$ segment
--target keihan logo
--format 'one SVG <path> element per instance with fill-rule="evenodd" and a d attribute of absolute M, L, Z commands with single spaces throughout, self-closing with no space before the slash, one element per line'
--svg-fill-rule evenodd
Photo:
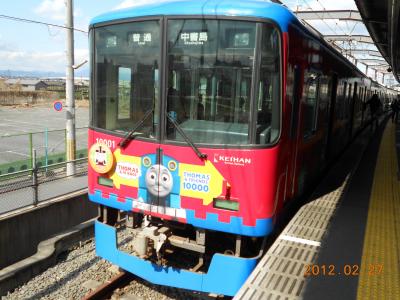
<path fill-rule="evenodd" d="M 222 162 L 226 164 L 237 165 L 243 166 L 247 164 L 251 164 L 251 159 L 249 158 L 245 158 L 233 156 L 227 156 L 216 154 L 214 154 L 214 163 L 217 163 Z"/>

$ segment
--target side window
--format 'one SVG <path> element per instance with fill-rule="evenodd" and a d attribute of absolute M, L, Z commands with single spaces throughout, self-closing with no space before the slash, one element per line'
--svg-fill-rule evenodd
<path fill-rule="evenodd" d="M 319 78 L 317 74 L 306 74 L 305 79 L 305 83 L 304 108 L 304 112 L 303 116 L 304 124 L 304 136 L 305 138 L 310 136 L 316 131 L 317 127 L 318 108 L 319 92 Z"/>
<path fill-rule="evenodd" d="M 131 78 L 132 74 L 130 68 L 123 67 L 119 67 L 118 70 L 118 119 L 129 119 L 131 110 Z"/>

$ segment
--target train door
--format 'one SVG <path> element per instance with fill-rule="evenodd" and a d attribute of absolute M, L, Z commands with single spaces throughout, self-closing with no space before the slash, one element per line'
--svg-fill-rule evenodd
<path fill-rule="evenodd" d="M 366 112 L 366 104 L 365 104 L 368 94 L 367 86 L 366 85 L 363 89 L 363 95 L 361 101 L 362 110 L 361 117 L 361 126 L 364 126 L 365 122 Z"/>
<path fill-rule="evenodd" d="M 351 141 L 352 137 L 353 137 L 355 120 L 356 108 L 356 101 L 358 85 L 356 81 L 354 84 L 353 94 L 352 92 L 351 94 L 351 88 L 349 91 L 349 112 L 350 110 L 349 119 L 349 123 L 350 121 L 349 128 L 349 141 Z"/>
<path fill-rule="evenodd" d="M 331 150 L 333 128 L 334 122 L 336 97 L 337 93 L 338 77 L 336 73 L 334 73 L 331 77 L 329 85 L 329 91 L 328 112 L 329 110 L 328 117 L 329 122 L 328 124 L 328 128 L 326 136 L 326 140 L 325 145 L 326 143 L 325 154 L 325 160 L 326 162 L 330 160 L 333 154 Z"/>
<path fill-rule="evenodd" d="M 303 193 L 306 186 L 315 179 L 320 169 L 320 165 L 321 138 L 319 134 L 318 119 L 320 117 L 319 113 L 320 99 L 320 80 L 322 75 L 318 72 L 314 71 L 306 71 L 304 74 L 303 88 L 304 90 L 302 94 L 299 112 L 300 112 L 300 124 L 298 132 L 298 139 L 297 162 L 298 173 L 297 190 L 299 194 Z"/>
<path fill-rule="evenodd" d="M 153 143 L 142 144 L 140 141 L 135 139 L 130 142 L 129 147 L 121 147 L 121 153 L 120 158 L 126 159 L 130 155 L 136 159 L 139 159 L 141 168 L 138 177 L 138 196 L 139 202 L 134 201 L 133 208 L 142 209 L 161 214 L 165 214 L 165 207 L 169 206 L 169 198 L 165 197 L 170 187 L 170 183 L 172 179 L 169 171 L 163 165 L 160 144 L 154 140 L 159 134 L 160 127 L 159 122 L 160 107 L 159 100 L 159 65 L 154 63 L 148 64 L 141 63 L 134 66 L 127 64 L 118 68 L 118 112 L 119 118 L 125 118 L 129 123 L 127 122 L 127 131 L 135 129 L 134 131 L 138 136 L 154 139 Z M 122 161 L 119 168 L 121 175 L 128 169 L 129 163 Z"/>
<path fill-rule="evenodd" d="M 292 108 L 290 126 L 290 139 L 291 147 L 292 151 L 289 159 L 290 169 L 292 173 L 289 176 L 291 185 L 291 189 L 290 193 L 292 197 L 295 196 L 296 186 L 296 178 L 298 158 L 298 146 L 299 124 L 300 103 L 301 97 L 302 71 L 299 66 L 294 66 L 294 81 L 292 103 Z"/>

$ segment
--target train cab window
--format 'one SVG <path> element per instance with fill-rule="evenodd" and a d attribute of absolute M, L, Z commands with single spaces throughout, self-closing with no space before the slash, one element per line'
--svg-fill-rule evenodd
<path fill-rule="evenodd" d="M 254 71 L 257 44 L 256 37 L 262 29 L 268 44 L 263 46 L 264 66 L 260 69 L 265 75 L 260 83 L 264 93 L 259 98 L 265 102 L 265 116 L 262 126 L 257 123 L 257 127 L 266 136 L 262 142 L 268 144 L 271 140 L 269 130 L 273 108 L 278 112 L 276 118 L 279 118 L 279 35 L 271 24 L 264 24 L 244 21 L 192 19 L 168 20 L 167 55 L 168 67 L 167 108 L 167 115 L 166 134 L 168 139 L 180 142 L 185 141 L 171 120 L 172 117 L 179 125 L 184 132 L 193 142 L 203 144 L 219 144 L 244 145 L 255 142 L 255 138 L 250 136 L 251 107 L 255 109 L 256 105 L 251 106 Z M 275 126 L 279 129 L 279 120 Z"/>
<path fill-rule="evenodd" d="M 278 32 L 273 28 L 269 26 L 264 26 L 262 34 L 261 49 L 260 79 L 258 88 L 257 111 L 256 138 L 256 144 L 266 144 L 273 143 L 279 137 L 280 119 L 280 109 L 278 100 L 280 93 L 280 66 L 278 52 L 279 54 Z"/>
<path fill-rule="evenodd" d="M 307 138 L 314 134 L 317 128 L 318 107 L 319 93 L 319 78 L 318 74 L 312 73 L 306 73 L 305 78 L 305 92 L 304 99 L 303 128 L 303 132 L 304 138 Z"/>
<path fill-rule="evenodd" d="M 91 31 L 92 38 L 94 38 L 94 48 L 92 49 L 94 60 L 94 93 L 92 97 L 92 117 L 91 125 L 98 128 L 117 132 L 126 133 L 142 121 L 143 125 L 136 130 L 145 138 L 154 138 L 156 134 L 157 114 L 159 103 L 158 97 L 159 83 L 158 69 L 160 58 L 160 28 L 159 21 L 145 21 L 126 24 L 110 25 L 99 27 Z M 152 118 L 147 112 L 153 110 Z"/>

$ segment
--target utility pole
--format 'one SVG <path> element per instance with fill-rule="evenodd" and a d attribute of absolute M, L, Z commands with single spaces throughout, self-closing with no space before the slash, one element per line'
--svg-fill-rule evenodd
<path fill-rule="evenodd" d="M 67 33 L 66 38 L 66 56 L 67 60 L 66 73 L 66 159 L 67 163 L 66 168 L 67 176 L 75 175 L 75 152 L 76 148 L 75 125 L 75 111 L 74 88 L 74 71 L 73 67 L 74 63 L 74 48 L 73 15 L 73 0 L 66 0 L 66 29 Z"/>

